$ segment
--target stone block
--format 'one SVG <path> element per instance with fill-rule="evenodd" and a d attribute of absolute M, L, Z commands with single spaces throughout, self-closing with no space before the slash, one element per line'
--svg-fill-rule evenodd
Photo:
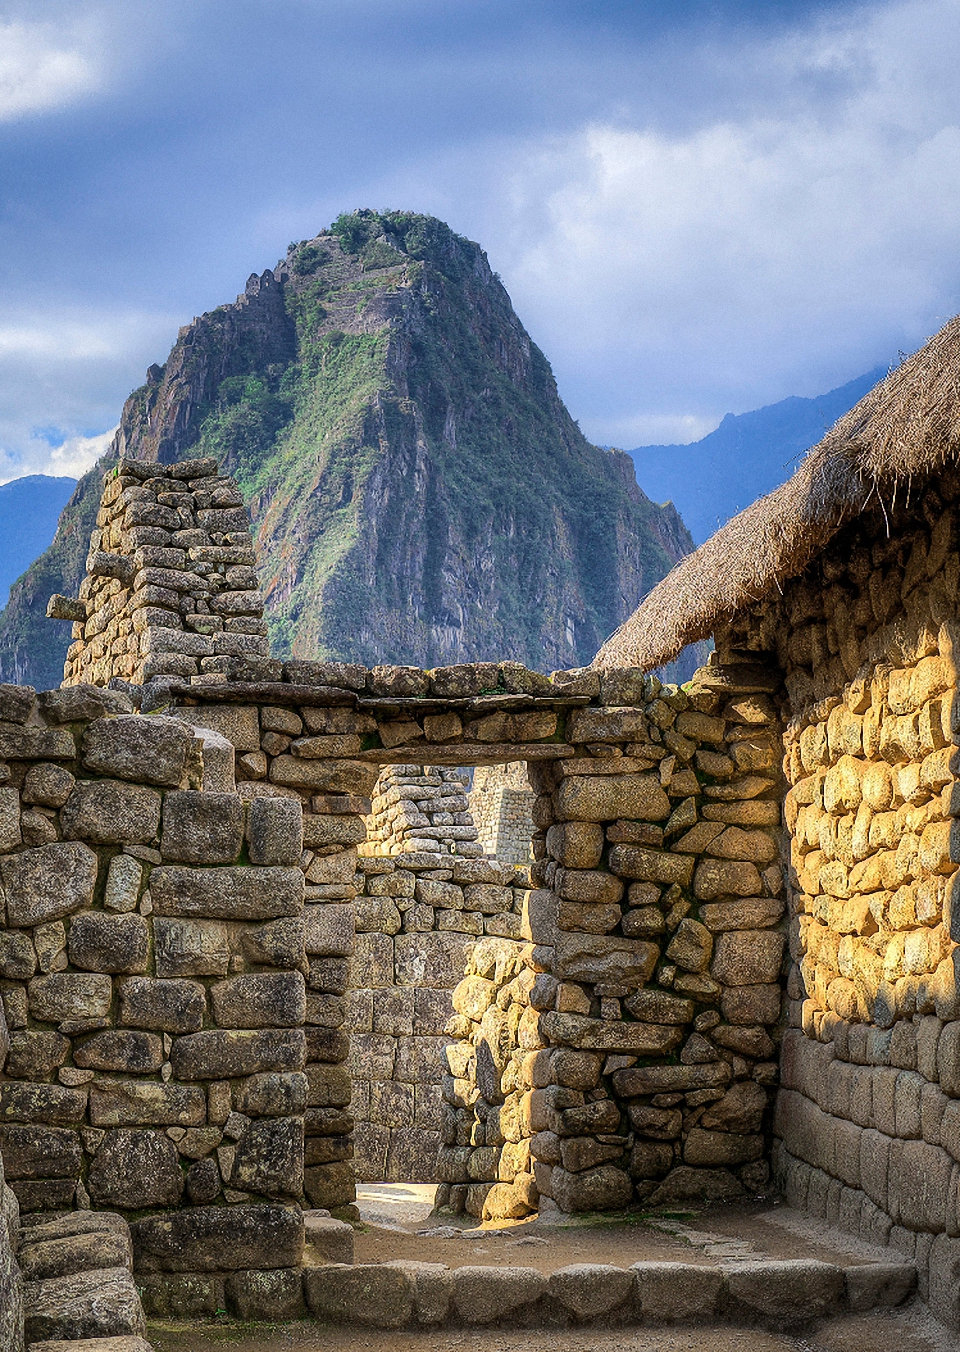
<path fill-rule="evenodd" d="M 356 1323 L 381 1328 L 401 1328 L 410 1323 L 413 1312 L 413 1282 L 409 1274 L 400 1267 L 384 1264 L 360 1265 L 328 1265 L 307 1269 L 304 1273 L 304 1294 L 311 1313 L 318 1319 L 332 1323 Z"/>
<path fill-rule="evenodd" d="M 9 980 L 27 980 L 34 975 L 37 967 L 37 957 L 29 934 L 14 931 L 0 932 L 0 976 Z"/>
<path fill-rule="evenodd" d="M 24 1280 L 33 1281 L 69 1276 L 80 1272 L 132 1266 L 132 1244 L 125 1230 L 94 1229 L 82 1234 L 69 1235 L 32 1242 L 32 1234 L 28 1233 L 18 1252 L 18 1260 Z"/>
<path fill-rule="evenodd" d="M 572 775 L 562 780 L 555 794 L 556 816 L 562 821 L 571 820 L 593 822 L 613 821 L 622 818 L 649 821 L 663 821 L 670 815 L 670 801 L 654 774 Z"/>
<path fill-rule="evenodd" d="M 28 1125 L 1 1125 L 0 1130 L 0 1147 L 5 1175 L 8 1181 L 24 1178 L 75 1178 L 79 1176 L 82 1159 L 78 1132 L 64 1128 Z"/>
<path fill-rule="evenodd" d="M 321 956 L 348 957 L 354 952 L 354 906 L 350 904 L 328 904 L 305 907 L 306 932 L 305 936 L 306 950 L 312 955 Z"/>
<path fill-rule="evenodd" d="M 719 896 L 730 895 L 749 897 L 758 895 L 762 890 L 762 881 L 758 870 L 754 864 L 747 862 L 722 861 L 710 859 L 701 861 L 697 867 L 694 877 L 694 892 L 698 898 L 709 901 Z"/>
<path fill-rule="evenodd" d="M 535 1269 L 519 1267 L 482 1267 L 465 1266 L 451 1270 L 451 1304 L 460 1320 L 466 1325 L 486 1325 L 515 1317 L 525 1308 L 529 1308 L 546 1293 L 548 1279 Z"/>
<path fill-rule="evenodd" d="M 116 912 L 129 912 L 136 909 L 139 898 L 143 872 L 142 865 L 132 856 L 125 854 L 114 855 L 110 862 L 104 896 L 104 907 L 108 910 Z"/>
<path fill-rule="evenodd" d="M 784 936 L 776 931 L 766 930 L 723 932 L 716 941 L 711 973 L 715 980 L 726 986 L 743 986 L 775 983 L 779 977 L 784 945 Z"/>
<path fill-rule="evenodd" d="M 80 839 L 96 844 L 149 844 L 156 836 L 160 819 L 161 795 L 154 789 L 117 780 L 78 780 L 61 812 L 61 821 L 64 837 L 69 840 Z"/>
<path fill-rule="evenodd" d="M 299 868 L 219 867 L 196 869 L 165 864 L 153 870 L 150 881 L 154 910 L 159 915 L 239 920 L 266 920 L 299 914 L 303 905 L 304 877 Z"/>
<path fill-rule="evenodd" d="M 235 1272 L 227 1278 L 225 1286 L 228 1307 L 238 1319 L 275 1322 L 299 1319 L 305 1314 L 301 1272 L 293 1267 L 262 1271 Z"/>
<path fill-rule="evenodd" d="M 229 1182 L 231 1187 L 275 1198 L 299 1198 L 303 1187 L 304 1127 L 302 1118 L 286 1116 L 256 1119 L 247 1126 L 237 1141 Z"/>
<path fill-rule="evenodd" d="M 373 788 L 378 774 L 377 767 L 366 762 L 349 760 L 308 759 L 282 753 L 274 758 L 270 767 L 269 775 L 271 782 L 316 793 L 368 796 Z"/>
<path fill-rule="evenodd" d="M 67 916 L 80 908 L 91 904 L 97 875 L 97 855 L 81 842 L 63 842 L 28 849 L 0 860 L 0 873 L 6 898 L 7 921 L 10 926 L 27 928 Z"/>
<path fill-rule="evenodd" d="M 24 779 L 22 798 L 25 803 L 57 808 L 62 807 L 69 797 L 75 782 L 75 777 L 65 768 L 52 763 L 41 763 L 30 766 Z"/>
<path fill-rule="evenodd" d="M 570 1172 L 558 1166 L 553 1169 L 551 1177 L 551 1187 L 553 1198 L 562 1211 L 569 1213 L 575 1212 L 616 1210 L 628 1206 L 633 1197 L 633 1184 L 628 1172 L 612 1164 L 603 1164 L 598 1167 L 587 1169 L 581 1172 Z"/>
<path fill-rule="evenodd" d="M 785 1324 L 796 1324 L 838 1313 L 842 1306 L 844 1287 L 844 1270 L 836 1265 L 804 1259 L 766 1260 L 725 1265 L 727 1297 L 733 1310 L 742 1310 L 754 1317 L 781 1321 Z"/>
<path fill-rule="evenodd" d="M 304 846 L 303 814 L 301 805 L 293 799 L 256 797 L 250 804 L 247 825 L 250 861 L 254 865 L 291 867 L 298 864 Z M 336 820 L 352 821 L 348 818 Z"/>
<path fill-rule="evenodd" d="M 166 786 L 178 787 L 184 775 L 187 759 L 193 740 L 192 732 L 178 719 L 161 716 L 120 715 L 116 717 L 101 718 L 90 724 L 83 738 L 82 761 L 85 767 L 99 775 Z"/>
<path fill-rule="evenodd" d="M 697 921 L 690 918 L 682 918 L 666 950 L 666 958 L 688 971 L 698 973 L 707 970 L 713 949 L 713 937 L 707 929 Z"/>
<path fill-rule="evenodd" d="M 96 1127 L 141 1126 L 146 1125 L 191 1127 L 202 1126 L 206 1120 L 207 1105 L 205 1093 L 197 1087 L 139 1080 L 109 1080 L 101 1078 L 94 1083 L 90 1092 L 90 1123 Z"/>
<path fill-rule="evenodd" d="M 20 793 L 15 787 L 0 788 L 0 852 L 9 851 L 22 843 L 20 820 Z"/>
<path fill-rule="evenodd" d="M 393 942 L 395 958 L 396 984 L 450 989 L 463 976 L 470 955 L 476 946 L 476 939 L 454 931 L 399 934 Z M 359 964 L 359 942 L 355 960 Z M 394 984 L 393 978 L 381 984 Z"/>
<path fill-rule="evenodd" d="M 690 1129 L 684 1144 L 683 1158 L 685 1163 L 692 1166 L 712 1168 L 738 1166 L 761 1158 L 764 1151 L 764 1137 L 759 1134 L 741 1134 L 727 1129 L 713 1131 L 697 1126 Z"/>
<path fill-rule="evenodd" d="M 227 1207 L 186 1208 L 171 1214 L 149 1217 L 132 1222 L 131 1228 L 137 1272 L 145 1273 L 161 1271 L 191 1273 L 271 1269 L 300 1266 L 303 1254 L 304 1234 L 302 1213 L 298 1209 L 271 1204 L 248 1205 L 240 1204 Z"/>
<path fill-rule="evenodd" d="M 846 1308 L 855 1313 L 898 1306 L 904 1303 L 916 1291 L 917 1275 L 915 1264 L 908 1262 L 879 1261 L 848 1266 L 845 1273 Z"/>
<path fill-rule="evenodd" d="M 202 1026 L 206 1000 L 204 988 L 200 983 L 184 980 L 157 980 L 133 977 L 120 983 L 119 1023 L 129 1027 L 140 1028 L 161 1032 L 186 1033 L 198 1031 Z"/>
<path fill-rule="evenodd" d="M 607 1316 L 620 1309 L 632 1298 L 635 1282 L 635 1271 L 610 1265 L 582 1263 L 563 1267 L 551 1274 L 548 1280 L 547 1298 L 557 1302 L 579 1323 Z"/>
<path fill-rule="evenodd" d="M 10 1048 L 6 1062 L 7 1076 L 11 1079 L 42 1081 L 49 1079 L 66 1061 L 71 1045 L 69 1039 L 55 1031 L 15 1031 L 10 1037 Z M 0 1053 L 0 1064 L 4 1059 Z"/>
<path fill-rule="evenodd" d="M 78 1068 L 112 1072 L 123 1072 L 135 1074 L 145 1074 L 159 1071 L 164 1059 L 162 1039 L 157 1033 L 124 1031 L 111 1029 L 100 1032 L 74 1047 L 74 1063 Z"/>
<path fill-rule="evenodd" d="M 228 704 L 201 704 L 175 710 L 172 715 L 188 724 L 208 729 L 224 737 L 231 742 L 238 752 L 255 752 L 260 750 L 260 731 L 257 707 Z"/>
<path fill-rule="evenodd" d="M 144 973 L 147 965 L 149 933 L 147 923 L 143 916 L 134 913 L 115 915 L 92 912 L 72 918 L 69 929 L 68 942 L 69 959 L 73 966 L 90 972 L 129 974 Z"/>
<path fill-rule="evenodd" d="M 633 1265 L 631 1270 L 635 1277 L 637 1298 L 644 1323 L 661 1324 L 679 1324 L 709 1322 L 718 1312 L 724 1284 L 723 1274 L 719 1269 L 706 1266 L 676 1262 L 641 1262 Z"/>
<path fill-rule="evenodd" d="M 146 1130 L 116 1130 L 108 1133 L 91 1162 L 86 1185 L 96 1206 L 117 1206 L 130 1209 L 140 1209 L 152 1206 L 178 1206 L 183 1188 L 183 1176 L 176 1147 L 164 1133 Z"/>
<path fill-rule="evenodd" d="M 237 1110 L 244 1115 L 253 1117 L 268 1116 L 278 1117 L 302 1114 L 306 1108 L 307 1086 L 306 1076 L 300 1072 L 282 1074 L 270 1073 L 255 1075 L 246 1080 L 240 1088 L 237 1103 Z"/>
<path fill-rule="evenodd" d="M 205 1030 L 178 1038 L 174 1043 L 171 1054 L 174 1076 L 180 1080 L 222 1080 L 264 1072 L 281 1072 L 302 1070 L 305 1056 L 305 1038 L 302 1029 L 266 1030 L 253 1031 L 239 1030 Z"/>
<path fill-rule="evenodd" d="M 604 844 L 604 833 L 601 825 L 591 822 L 569 821 L 551 826 L 547 832 L 546 844 L 548 855 L 556 860 L 563 867 L 575 869 L 595 869 L 601 860 Z"/>
<path fill-rule="evenodd" d="M 619 1097 L 628 1098 L 651 1094 L 687 1092 L 699 1089 L 725 1087 L 733 1077 L 730 1068 L 725 1062 L 696 1065 L 660 1065 L 640 1066 L 614 1071 L 611 1078 L 614 1089 Z"/>
<path fill-rule="evenodd" d="M 187 791 L 171 791 L 164 796 L 161 844 L 161 853 L 165 859 L 188 864 L 205 865 L 229 864 L 239 856 L 242 843 L 243 827 L 243 809 L 241 799 L 236 794 Z M 254 800 L 254 805 L 259 801 L 286 801 L 282 800 Z"/>
<path fill-rule="evenodd" d="M 306 872 L 307 881 L 312 884 L 324 886 L 346 886 L 352 884 L 356 873 L 356 851 L 353 847 L 333 853 L 315 857 Z"/>
<path fill-rule="evenodd" d="M 52 1085 L 9 1082 L 0 1086 L 0 1121 L 18 1123 L 35 1123 L 53 1126 L 75 1126 L 83 1121 L 87 1100 L 86 1090 Z"/>
<path fill-rule="evenodd" d="M 142 1335 L 145 1331 L 143 1312 L 132 1276 L 126 1268 L 113 1268 L 27 1283 L 24 1289 L 24 1331 L 28 1344 L 57 1339 L 67 1340 Z"/>
<path fill-rule="evenodd" d="M 278 919 L 255 928 L 248 928 L 241 932 L 241 943 L 245 956 L 253 962 L 280 968 L 301 968 L 305 961 L 305 919 L 301 916 Z"/>
<path fill-rule="evenodd" d="M 584 1050 L 592 1050 L 648 1056 L 665 1054 L 677 1048 L 682 1040 L 684 1032 L 678 1027 L 652 1023 L 597 1019 L 577 1014 L 548 1011 L 541 1016 L 539 1024 L 542 1034 L 552 1042 L 565 1044 Z"/>
<path fill-rule="evenodd" d="M 27 986 L 31 1016 L 43 1022 L 66 1023 L 80 1020 L 105 1019 L 109 1012 L 112 996 L 112 983 L 109 976 L 89 973 L 59 972 L 33 978 Z"/>
<path fill-rule="evenodd" d="M 299 972 L 247 973 L 213 985 L 210 991 L 215 1021 L 222 1028 L 260 1029 L 265 1028 L 291 1028 L 301 1026 L 306 1016 L 306 995 L 303 975 Z"/>
<path fill-rule="evenodd" d="M 897 1210 L 893 1218 L 909 1230 L 939 1232 L 946 1229 L 946 1216 L 953 1161 L 945 1151 L 924 1141 L 910 1140 L 897 1144 L 896 1183 Z"/>
<path fill-rule="evenodd" d="M 640 940 L 604 935 L 561 933 L 557 938 L 554 974 L 562 979 L 595 983 L 600 982 L 631 985 L 645 983 L 652 975 L 660 952 L 656 945 Z"/>
<path fill-rule="evenodd" d="M 694 856 L 668 852 L 634 845 L 615 845 L 610 852 L 609 864 L 612 871 L 623 877 L 669 886 L 676 885 L 687 888 L 692 880 L 695 861 Z"/>
<path fill-rule="evenodd" d="M 228 972 L 231 958 L 229 934 L 226 924 L 208 920 L 201 921 L 163 918 L 159 916 L 154 919 L 155 956 L 157 976 L 162 979 L 203 976 L 225 976 Z"/>

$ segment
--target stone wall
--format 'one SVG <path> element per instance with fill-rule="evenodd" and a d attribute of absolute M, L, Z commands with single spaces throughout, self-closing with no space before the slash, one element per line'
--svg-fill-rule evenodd
<path fill-rule="evenodd" d="M 357 1179 L 437 1182 L 443 1115 L 442 1082 L 447 1070 L 446 1049 L 451 1040 L 452 994 L 470 968 L 472 955 L 483 935 L 519 937 L 524 896 L 530 880 L 512 866 L 481 859 L 462 859 L 420 852 L 391 858 L 360 858 L 362 886 L 356 901 L 357 933 L 347 1026 L 351 1040 L 352 1112 L 355 1119 L 355 1159 Z"/>
<path fill-rule="evenodd" d="M 132 1231 L 140 1260 L 162 1239 L 171 1207 L 233 1212 L 226 1230 L 252 1223 L 251 1214 L 284 1211 L 302 1196 L 305 1038 L 304 929 L 301 811 L 298 803 L 260 798 L 246 811 L 237 793 L 204 790 L 205 744 L 181 718 L 138 716 L 118 693 L 75 685 L 37 698 L 29 688 L 0 688 L 0 753 L 5 757 L 0 856 L 4 909 L 0 943 L 0 991 L 11 1042 L 0 1084 L 0 1145 L 8 1183 L 26 1212 L 93 1206 L 137 1215 Z M 249 1243 L 265 1267 L 274 1267 L 270 1242 Z M 223 747 L 214 745 L 213 769 L 223 785 Z"/>
<path fill-rule="evenodd" d="M 410 1082 L 396 1076 L 397 1060 L 432 1038 L 425 1074 L 436 1077 L 440 1037 L 449 1035 L 441 1163 L 451 1205 L 516 1215 L 544 1193 L 568 1211 L 752 1192 L 765 1185 L 780 1009 L 782 879 L 778 863 L 779 745 L 773 681 L 764 667 L 710 667 L 682 692 L 635 671 L 534 673 L 513 662 L 464 664 L 435 670 L 272 659 L 255 654 L 258 596 L 242 588 L 224 551 L 246 548 L 228 492 L 201 461 L 155 474 L 125 465 L 107 487 L 84 599 L 98 597 L 71 658 L 66 689 L 40 699 L 10 688 L 0 754 L 10 756 L 10 865 L 40 848 L 38 893 L 59 894 L 55 875 L 78 879 L 69 903 L 7 911 L 5 1003 L 25 1047 L 0 1093 L 6 1123 L 68 1132 L 62 1166 L 35 1150 L 17 1183 L 36 1206 L 129 1197 L 129 1155 L 147 1161 L 148 1207 L 197 1202 L 213 1217 L 255 1197 L 265 1218 L 300 1191 L 313 1206 L 337 1208 L 353 1199 L 349 990 L 355 1012 L 407 1003 L 442 951 L 446 989 L 458 974 L 449 1033 L 379 1033 L 395 1068 L 389 1096 L 410 1108 Z M 385 767 L 495 766 L 526 762 L 534 790 L 531 889 L 460 852 L 480 854 L 452 779 L 434 776 L 447 805 L 420 811 L 398 767 L 375 807 L 369 796 Z M 124 682 L 134 615 L 142 653 L 159 653 L 156 675 L 140 687 Z M 80 672 L 121 681 L 139 715 L 117 693 L 74 684 Z M 145 1262 L 166 1243 L 148 1220 L 134 1226 Z M 389 907 L 377 887 L 411 888 L 414 905 Z M 173 981 L 183 998 L 145 1020 Z M 105 585 L 104 544 L 121 560 Z M 421 1096 L 421 1123 L 436 1106 L 436 1094 Z"/>
<path fill-rule="evenodd" d="M 138 683 L 163 675 L 183 677 L 222 670 L 225 657 L 268 652 L 248 517 L 234 482 L 219 475 L 216 460 L 198 459 L 167 466 L 123 460 L 108 474 L 78 599 L 53 596 L 47 611 L 51 618 L 73 621 L 73 640 L 65 664 L 65 682 L 106 684 L 112 677 Z"/>
<path fill-rule="evenodd" d="M 415 851 L 457 855 L 464 858 L 475 858 L 483 854 L 465 790 L 464 771 L 452 768 L 415 765 L 392 765 L 382 772 L 374 789 L 365 842 L 361 846 L 361 854 L 387 857 Z"/>
<path fill-rule="evenodd" d="M 23 1352 L 23 1292 L 21 1274 L 15 1257 L 19 1219 L 19 1206 L 15 1195 L 6 1183 L 2 1153 L 0 1153 L 0 1352 Z M 4 1012 L 0 1007 L 0 1072 L 4 1067 L 9 1047 L 9 1037 Z"/>
<path fill-rule="evenodd" d="M 842 532 L 816 567 L 785 587 L 783 601 L 745 620 L 728 642 L 769 649 L 784 672 L 788 699 L 784 744 L 791 859 L 790 1031 L 785 1036 L 777 1117 L 777 1175 L 788 1200 L 874 1240 L 885 1241 L 918 1261 L 922 1293 L 952 1327 L 960 1323 L 960 1211 L 960 988 L 958 984 L 958 861 L 956 759 L 960 625 L 955 612 L 960 558 L 952 487 L 926 489 L 921 510 L 900 508 L 887 527 L 878 516 Z"/>
<path fill-rule="evenodd" d="M 522 761 L 494 766 L 482 766 L 475 771 L 469 804 L 484 854 L 508 862 L 523 866 L 530 863 L 530 844 L 533 832 L 532 812 L 535 795 L 530 783 L 526 766 Z"/>

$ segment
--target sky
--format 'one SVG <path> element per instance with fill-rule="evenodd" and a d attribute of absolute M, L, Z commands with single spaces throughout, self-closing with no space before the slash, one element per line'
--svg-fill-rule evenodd
<path fill-rule="evenodd" d="M 530 333 L 552 363 L 564 401 L 593 441 L 624 446 L 696 440 L 723 418 L 792 395 L 816 395 L 916 348 L 960 308 L 960 0 L 264 0 L 0 0 L 0 483 L 27 473 L 80 474 L 104 448 L 125 399 L 153 361 L 163 362 L 181 323 L 236 296 L 250 273 L 276 264 L 290 241 L 315 235 L 342 212 L 363 206 L 432 212 L 484 247 Z"/>

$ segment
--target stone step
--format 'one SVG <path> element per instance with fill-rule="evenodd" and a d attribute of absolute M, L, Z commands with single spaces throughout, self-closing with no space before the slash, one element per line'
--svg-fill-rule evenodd
<path fill-rule="evenodd" d="M 121 1336 L 73 1340 L 56 1340 L 30 1344 L 25 1352 L 153 1352 L 151 1344 L 139 1336 Z"/>
<path fill-rule="evenodd" d="M 138 1337 L 145 1331 L 142 1307 L 132 1276 L 125 1267 L 77 1273 L 66 1277 L 24 1282 L 25 1335 L 28 1345 L 44 1341 Z"/>
<path fill-rule="evenodd" d="M 437 1326 L 605 1324 L 702 1324 L 720 1321 L 739 1326 L 765 1325 L 776 1329 L 799 1328 L 815 1319 L 903 1304 L 916 1289 L 916 1267 L 908 1261 L 880 1261 L 846 1266 L 804 1259 L 776 1260 L 759 1259 L 710 1265 L 675 1262 L 641 1262 L 626 1268 L 597 1264 L 576 1264 L 545 1275 L 535 1268 L 466 1266 L 452 1269 L 442 1264 L 407 1262 L 359 1265 L 331 1264 L 304 1271 L 304 1294 L 309 1311 L 320 1321 L 386 1328 Z"/>

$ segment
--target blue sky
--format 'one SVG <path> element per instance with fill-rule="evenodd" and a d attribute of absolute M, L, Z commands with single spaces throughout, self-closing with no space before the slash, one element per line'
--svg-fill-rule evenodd
<path fill-rule="evenodd" d="M 344 209 L 391 206 L 433 212 L 485 247 L 526 325 L 553 363 L 563 397 L 593 439 L 626 446 L 699 437 L 723 417 L 792 394 L 814 395 L 917 346 L 960 306 L 960 0 L 871 0 L 870 4 L 763 0 L 521 0 L 0 0 L 0 481 L 28 472 L 76 473 L 89 464 L 149 362 L 164 359 L 181 322 L 236 295 L 249 273 L 273 265 L 291 240 L 315 234 Z"/>

